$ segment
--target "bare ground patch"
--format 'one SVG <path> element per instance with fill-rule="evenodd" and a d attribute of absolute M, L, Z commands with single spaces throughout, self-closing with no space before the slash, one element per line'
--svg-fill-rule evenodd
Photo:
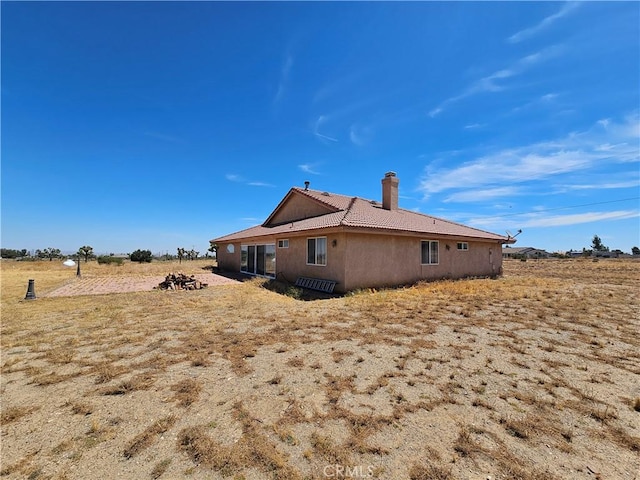
<path fill-rule="evenodd" d="M 7 478 L 92 478 L 97 476 L 136 478 L 336 478 L 340 471 L 354 478 L 417 479 L 517 478 L 532 479 L 637 478 L 640 466 L 640 304 L 636 292 L 640 271 L 637 261 L 507 261 L 503 278 L 434 282 L 401 289 L 361 292 L 340 298 L 303 302 L 265 290 L 259 280 L 180 294 L 152 291 L 90 296 L 40 298 L 33 303 L 15 299 L 26 277 L 34 273 L 11 269 L 2 271 L 2 475 Z M 47 276 L 51 291 L 66 280 Z"/>

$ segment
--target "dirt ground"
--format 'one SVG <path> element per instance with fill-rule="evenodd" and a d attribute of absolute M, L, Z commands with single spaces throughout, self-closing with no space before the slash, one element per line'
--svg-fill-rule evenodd
<path fill-rule="evenodd" d="M 347 296 L 301 302 L 297 289 L 265 284 L 264 280 L 213 283 L 205 290 L 172 292 L 152 290 L 102 295 L 54 296 L 75 282 L 56 265 L 2 264 L 1 407 L 2 411 L 0 475 L 9 479 L 167 478 L 220 479 L 316 479 L 339 478 L 423 479 L 640 479 L 640 261 L 574 260 L 506 261 L 504 277 L 427 283 L 399 289 L 357 291 Z M 102 270 L 89 264 L 86 283 L 120 285 L 134 277 L 157 276 L 160 271 Z M 27 278 L 34 278 L 44 294 L 35 301 L 23 300 Z M 214 277 L 197 269 L 185 272 Z"/>

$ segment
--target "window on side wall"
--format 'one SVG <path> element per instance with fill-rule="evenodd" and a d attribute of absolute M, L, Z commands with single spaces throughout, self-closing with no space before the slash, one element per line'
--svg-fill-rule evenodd
<path fill-rule="evenodd" d="M 278 240 L 278 248 L 288 248 L 289 246 L 289 240 L 287 239 L 280 239 L 282 240 Z"/>
<path fill-rule="evenodd" d="M 312 265 L 318 265 L 325 266 L 327 259 L 327 248 L 326 237 L 317 237 L 313 238 L 307 238 L 307 264 Z"/>
<path fill-rule="evenodd" d="M 469 247 L 467 242 L 458 242 L 457 245 L 457 249 L 460 250 L 466 251 L 470 248 Z"/>
<path fill-rule="evenodd" d="M 426 265 L 437 265 L 439 262 L 439 242 L 431 240 L 425 240 L 421 242 L 421 264 Z"/>

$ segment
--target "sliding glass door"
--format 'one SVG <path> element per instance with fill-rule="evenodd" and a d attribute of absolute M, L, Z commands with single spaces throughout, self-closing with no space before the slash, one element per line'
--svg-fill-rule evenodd
<path fill-rule="evenodd" d="M 275 265 L 275 244 L 263 244 L 259 245 L 241 245 L 241 271 L 246 273 L 263 276 L 275 277 L 276 272 Z"/>

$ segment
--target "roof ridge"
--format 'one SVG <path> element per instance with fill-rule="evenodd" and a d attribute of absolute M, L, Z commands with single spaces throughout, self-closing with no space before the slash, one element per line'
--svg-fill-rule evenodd
<path fill-rule="evenodd" d="M 347 216 L 351 211 L 353 207 L 353 206 L 358 199 L 357 195 L 356 197 L 352 197 L 348 206 L 345 210 L 345 212 L 342 219 L 340 220 L 339 224 L 342 225 L 346 225 L 345 222 Z"/>
<path fill-rule="evenodd" d="M 304 189 L 300 187 L 293 187 L 292 190 L 295 190 L 300 193 L 313 200 L 321 203 L 337 211 L 343 211 L 344 209 L 338 207 L 330 201 L 323 200 L 321 197 L 326 196 L 338 198 L 339 197 L 347 199 L 353 198 L 348 195 L 340 194 L 324 191 L 308 189 Z M 310 195 L 310 193 L 314 193 L 316 195 Z"/>

